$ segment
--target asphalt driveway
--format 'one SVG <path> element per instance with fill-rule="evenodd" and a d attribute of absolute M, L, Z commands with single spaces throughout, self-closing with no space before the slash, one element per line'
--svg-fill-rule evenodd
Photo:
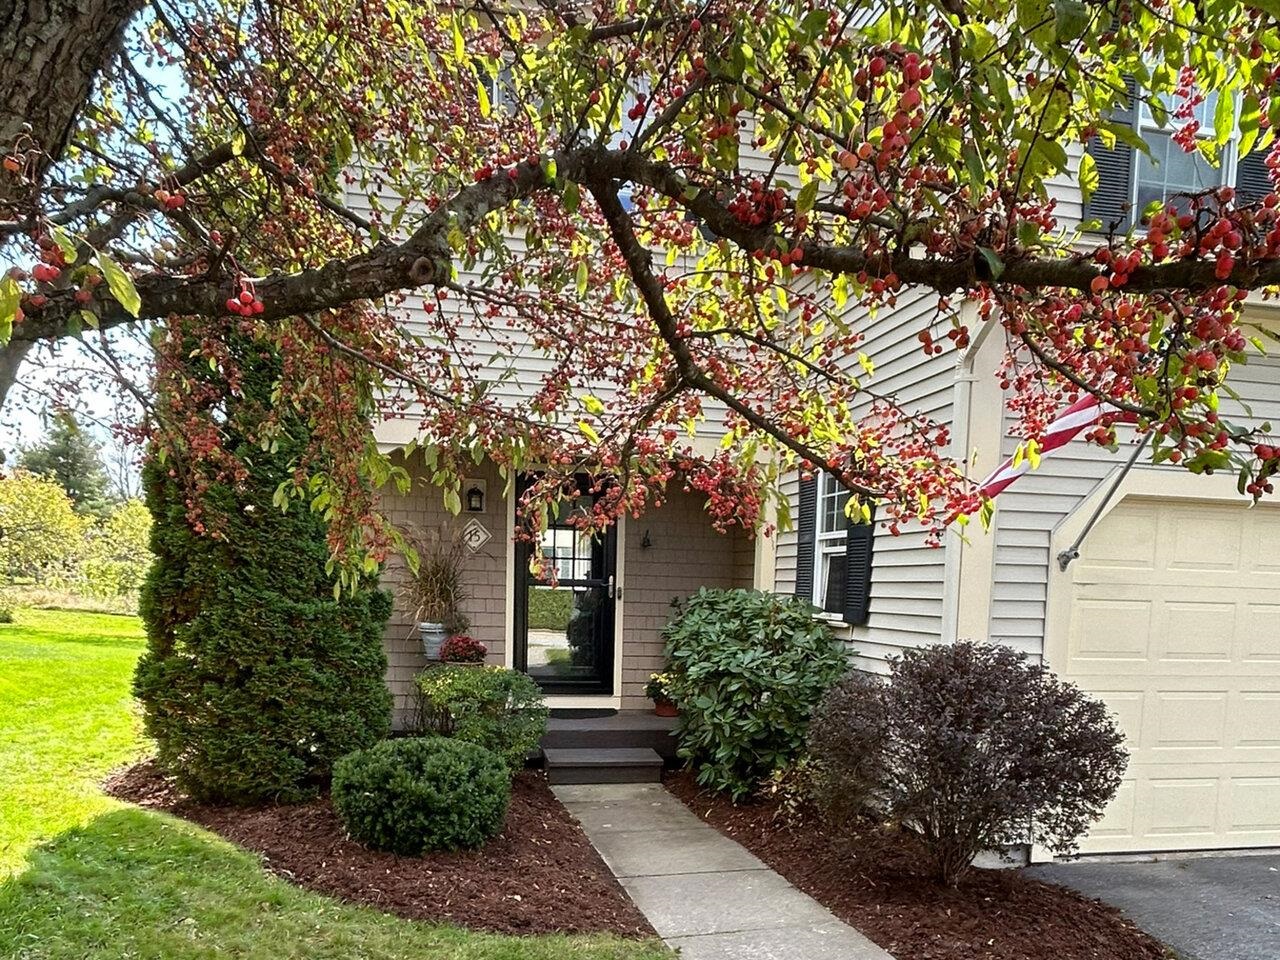
<path fill-rule="evenodd" d="M 1140 862 L 1085 861 L 1047 864 L 1027 869 L 1040 879 L 1068 886 L 1118 907 L 1139 926 L 1175 950 L 1184 960 L 1277 960 L 1280 956 L 1280 855 L 1216 857 Z"/>

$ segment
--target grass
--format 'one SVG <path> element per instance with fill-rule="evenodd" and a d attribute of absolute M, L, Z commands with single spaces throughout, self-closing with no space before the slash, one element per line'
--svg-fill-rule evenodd
<path fill-rule="evenodd" d="M 660 960 L 671 956 L 660 946 L 605 937 L 503 937 L 402 920 L 296 888 L 264 871 L 255 857 L 190 823 L 111 800 L 96 787 L 107 770 L 142 756 L 146 749 L 129 695 L 129 680 L 143 640 L 135 617 L 19 609 L 16 624 L 0 625 L 0 957 L 28 960 L 87 958 L 138 958 L 142 960 L 202 960 L 228 956 L 253 960 L 354 959 L 391 960 Z"/>

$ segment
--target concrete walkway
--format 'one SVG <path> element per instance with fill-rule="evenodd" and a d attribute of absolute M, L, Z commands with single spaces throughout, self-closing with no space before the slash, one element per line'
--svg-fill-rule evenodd
<path fill-rule="evenodd" d="M 686 960 L 894 960 L 890 955 L 787 882 L 749 852 L 702 821 L 657 783 L 555 786 L 554 793 L 582 825 L 589 839 L 660 936 Z"/>

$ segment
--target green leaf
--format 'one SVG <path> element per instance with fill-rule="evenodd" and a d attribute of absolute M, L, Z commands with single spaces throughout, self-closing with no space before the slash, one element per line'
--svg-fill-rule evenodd
<path fill-rule="evenodd" d="M 576 288 L 579 296 L 584 296 L 587 292 L 589 280 L 589 273 L 587 265 L 585 261 L 580 261 L 577 267 L 576 276 Z"/>
<path fill-rule="evenodd" d="M 6 344 L 11 336 L 14 323 L 21 298 L 21 292 L 16 281 L 11 276 L 5 276 L 0 282 L 0 345 Z"/>
<path fill-rule="evenodd" d="M 78 254 L 76 243 L 61 227 L 54 227 L 51 232 L 52 237 L 59 247 L 66 263 L 69 264 L 76 262 Z"/>
<path fill-rule="evenodd" d="M 1235 124 L 1235 99 L 1228 90 L 1219 91 L 1219 96 L 1214 118 L 1214 126 L 1215 138 L 1219 144 L 1225 144 L 1231 137 Z"/>
<path fill-rule="evenodd" d="M 238 157 L 243 155 L 247 144 L 247 138 L 243 129 L 237 129 L 231 138 L 230 144 L 232 155 Z"/>
<path fill-rule="evenodd" d="M 585 394 L 581 399 L 582 404 L 587 411 L 594 415 L 601 415 L 605 410 L 605 404 L 597 397 L 590 394 Z"/>
<path fill-rule="evenodd" d="M 138 317 L 141 305 L 140 296 L 131 278 L 113 259 L 103 252 L 98 252 L 96 257 L 98 265 L 107 283 L 112 295 L 131 316 Z"/>
<path fill-rule="evenodd" d="M 444 505 L 451 515 L 458 516 L 461 512 L 462 507 L 460 497 L 456 489 L 446 488 L 443 493 L 443 497 Z"/>
<path fill-rule="evenodd" d="M 1004 272 L 1005 266 L 998 254 L 989 248 L 985 247 L 979 247 L 978 250 L 988 265 L 993 280 L 998 280 Z"/>
<path fill-rule="evenodd" d="M 596 444 L 600 444 L 600 438 L 597 432 L 589 422 L 585 421 L 579 421 L 578 426 L 581 433 L 590 441 Z"/>
<path fill-rule="evenodd" d="M 816 202 L 819 184 L 817 180 L 813 180 L 803 186 L 799 193 L 796 202 L 796 212 L 802 214 L 807 213 L 812 210 Z"/>
<path fill-rule="evenodd" d="M 1054 0 L 1054 10 L 1055 36 L 1059 43 L 1066 43 L 1077 39 L 1082 36 L 1089 23 L 1089 15 L 1083 0 Z"/>
<path fill-rule="evenodd" d="M 488 91 L 486 88 L 486 77 L 482 74 L 477 81 L 477 93 L 480 113 L 482 117 L 487 118 L 491 116 L 492 108 Z"/>
<path fill-rule="evenodd" d="M 1248 155 L 1254 147 L 1261 130 L 1260 120 L 1261 110 L 1259 98 L 1254 93 L 1248 93 L 1242 98 L 1239 122 L 1241 137 L 1238 146 L 1238 155 L 1242 157 Z"/>
<path fill-rule="evenodd" d="M 570 180 L 565 185 L 562 197 L 563 205 L 567 213 L 574 213 L 579 209 L 581 200 L 580 189 L 575 181 Z"/>
<path fill-rule="evenodd" d="M 1085 152 L 1081 157 L 1078 176 L 1083 202 L 1088 203 L 1095 193 L 1100 183 L 1100 178 L 1095 159 L 1092 154 Z"/>

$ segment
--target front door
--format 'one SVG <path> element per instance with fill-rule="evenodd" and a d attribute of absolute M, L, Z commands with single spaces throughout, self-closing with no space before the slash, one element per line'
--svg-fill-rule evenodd
<path fill-rule="evenodd" d="M 532 573 L 533 545 L 524 541 L 516 545 L 516 594 L 514 607 L 515 667 L 532 676 L 548 694 L 613 694 L 617 527 L 612 525 L 605 533 L 592 535 L 576 529 L 569 520 L 576 513 L 592 510 L 589 494 L 563 501 L 539 537 L 546 574 L 540 577 Z"/>

